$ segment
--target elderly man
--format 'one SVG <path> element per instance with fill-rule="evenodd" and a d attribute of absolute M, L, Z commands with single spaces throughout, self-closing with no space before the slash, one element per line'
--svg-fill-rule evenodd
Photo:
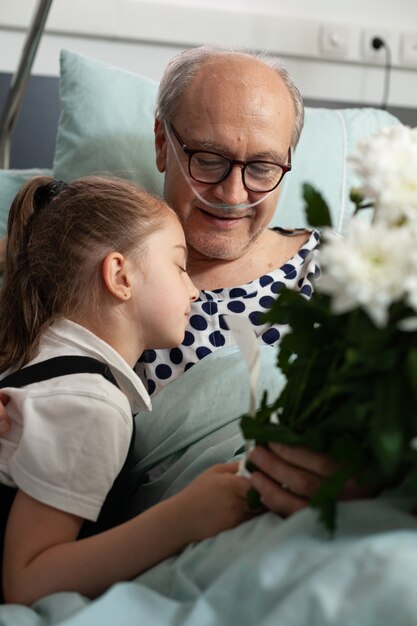
<path fill-rule="evenodd" d="M 174 351 L 151 351 L 143 356 L 136 369 L 147 381 L 150 393 L 154 393 L 214 350 L 234 342 L 223 316 L 224 312 L 245 315 L 251 321 L 260 342 L 276 346 L 283 330 L 265 326 L 260 317 L 284 286 L 296 288 L 309 297 L 312 291 L 311 279 L 318 271 L 311 254 L 318 246 L 318 233 L 300 230 L 267 229 L 276 207 L 282 179 L 291 168 L 291 151 L 297 144 L 303 123 L 303 103 L 297 87 L 278 60 L 223 49 L 200 47 L 178 54 L 169 64 L 160 84 L 155 123 L 156 162 L 159 170 L 165 173 L 164 196 L 178 214 L 185 231 L 189 250 L 188 270 L 201 295 L 193 308 L 183 344 Z M 269 449 L 256 449 L 251 457 L 261 471 L 253 473 L 251 480 L 267 507 L 282 515 L 287 515 L 303 507 L 319 485 L 320 479 L 334 469 L 333 463 L 325 457 L 303 450 L 271 444 Z"/>
<path fill-rule="evenodd" d="M 311 279 L 318 271 L 311 254 L 318 244 L 317 232 L 270 230 L 268 226 L 276 207 L 282 179 L 291 166 L 291 151 L 297 144 L 303 124 L 303 103 L 297 88 L 279 60 L 202 46 L 179 54 L 170 62 L 161 81 L 157 103 L 155 127 L 156 162 L 159 170 L 165 173 L 164 196 L 180 217 L 186 236 L 189 250 L 188 270 L 200 293 L 200 298 L 193 306 L 190 322 L 183 344 L 174 352 L 154 351 L 144 356 L 137 369 L 147 379 L 150 392 L 157 391 L 206 355 L 234 341 L 222 315 L 229 312 L 248 316 L 261 343 L 277 345 L 282 330 L 265 326 L 259 319 L 284 285 L 311 295 Z M 280 514 L 286 515 L 304 506 L 320 482 L 320 478 L 334 469 L 330 460 L 304 450 L 271 445 L 269 450 L 256 449 L 251 458 L 262 471 L 252 475 L 252 483 L 260 492 L 265 505 Z"/>

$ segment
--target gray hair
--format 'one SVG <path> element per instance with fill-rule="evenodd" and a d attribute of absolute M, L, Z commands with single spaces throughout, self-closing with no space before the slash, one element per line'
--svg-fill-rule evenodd
<path fill-rule="evenodd" d="M 180 107 L 183 95 L 202 65 L 211 57 L 225 55 L 239 55 L 258 60 L 275 71 L 286 84 L 293 102 L 295 113 L 295 123 L 290 147 L 295 148 L 299 140 L 304 121 L 304 104 L 299 90 L 281 60 L 266 53 L 254 53 L 226 47 L 202 46 L 185 50 L 172 58 L 168 64 L 160 82 L 156 105 L 156 118 L 168 122 L 173 121 Z"/>

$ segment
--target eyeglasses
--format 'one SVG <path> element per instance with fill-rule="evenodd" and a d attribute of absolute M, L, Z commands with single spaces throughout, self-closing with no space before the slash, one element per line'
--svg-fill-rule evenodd
<path fill-rule="evenodd" d="M 212 151 L 202 150 L 193 150 L 188 147 L 170 122 L 169 127 L 189 160 L 188 167 L 189 174 L 195 181 L 206 184 L 215 184 L 219 183 L 227 178 L 235 165 L 241 166 L 243 185 L 250 191 L 263 193 L 270 192 L 278 186 L 287 172 L 291 170 L 291 148 L 288 153 L 288 164 L 281 164 L 262 160 L 244 161 L 230 158 Z"/>

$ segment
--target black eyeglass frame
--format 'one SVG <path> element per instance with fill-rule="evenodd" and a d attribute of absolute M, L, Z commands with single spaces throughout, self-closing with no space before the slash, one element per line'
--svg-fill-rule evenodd
<path fill-rule="evenodd" d="M 241 167 L 243 185 L 248 190 L 254 193 L 269 193 L 278 187 L 287 172 L 291 171 L 292 167 L 292 162 L 291 147 L 288 151 L 288 164 L 283 164 L 265 160 L 259 160 L 245 161 L 236 159 L 232 159 L 220 153 L 202 149 L 190 149 L 177 132 L 172 123 L 168 123 L 170 130 L 180 145 L 183 151 L 188 157 L 188 171 L 191 178 L 197 182 L 208 185 L 220 183 L 228 177 L 236 164 Z M 194 177 L 191 171 L 191 158 L 197 153 L 209 154 L 220 157 L 228 161 L 229 166 L 222 177 L 214 182 L 207 182 Z M 282 169 L 282 173 L 277 183 L 272 187 L 263 191 L 253 189 L 245 183 L 245 174 L 246 167 L 255 163 L 259 163 L 275 165 Z"/>

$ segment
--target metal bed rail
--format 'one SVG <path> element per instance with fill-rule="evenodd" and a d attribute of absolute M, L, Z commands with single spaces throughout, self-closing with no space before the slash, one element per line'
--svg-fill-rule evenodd
<path fill-rule="evenodd" d="M 52 0 L 39 0 L 37 8 L 30 24 L 22 53 L 18 67 L 12 79 L 8 95 L 0 122 L 0 169 L 9 169 L 11 144 L 11 137 L 23 99 L 27 83 L 45 25 L 52 2 Z"/>

